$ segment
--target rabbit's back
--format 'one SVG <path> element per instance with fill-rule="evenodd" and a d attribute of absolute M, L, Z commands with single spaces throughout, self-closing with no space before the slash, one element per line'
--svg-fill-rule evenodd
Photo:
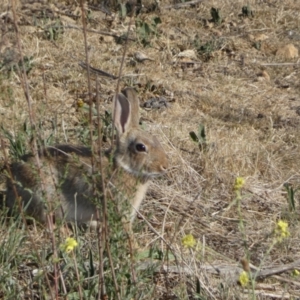
<path fill-rule="evenodd" d="M 66 145 L 61 145 L 54 147 L 50 147 L 40 152 L 39 157 L 41 169 L 38 168 L 35 158 L 31 155 L 24 156 L 22 162 L 13 163 L 10 167 L 13 179 L 9 178 L 7 183 L 6 204 L 11 211 L 16 208 L 17 201 L 16 194 L 18 195 L 21 204 L 28 214 L 43 223 L 46 221 L 46 211 L 52 211 L 57 218 L 63 218 L 68 222 L 86 223 L 95 218 L 96 207 L 92 200 L 91 163 L 91 151 L 87 147 Z"/>

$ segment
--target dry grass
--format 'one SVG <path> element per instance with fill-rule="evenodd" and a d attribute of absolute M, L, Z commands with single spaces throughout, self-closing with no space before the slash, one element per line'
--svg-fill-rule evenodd
<path fill-rule="evenodd" d="M 138 89 L 142 103 L 154 96 L 163 96 L 171 103 L 167 109 L 140 110 L 146 129 L 158 135 L 169 156 L 171 167 L 167 176 L 154 182 L 147 198 L 143 203 L 141 212 L 157 231 L 170 243 L 184 265 L 188 266 L 201 281 L 207 299 L 245 299 L 252 297 L 225 276 L 217 276 L 201 268 L 200 262 L 205 265 L 239 265 L 239 260 L 249 253 L 250 262 L 258 267 L 269 268 L 299 259 L 299 198 L 296 192 L 296 212 L 288 212 L 287 196 L 283 184 L 287 182 L 297 188 L 300 180 L 300 138 L 299 134 L 300 116 L 299 80 L 300 72 L 298 58 L 276 57 L 276 50 L 291 43 L 300 50 L 300 7 L 298 1 L 248 1 L 255 15 L 251 19 L 240 16 L 245 1 L 205 1 L 192 7 L 177 9 L 163 9 L 170 1 L 161 1 L 161 12 L 144 13 L 140 17 L 148 22 L 155 15 L 159 15 L 162 21 L 158 27 L 159 35 L 152 38 L 150 47 L 143 48 L 132 27 L 131 36 L 137 40 L 129 43 L 123 74 L 122 86 L 133 85 Z M 76 103 L 79 98 L 85 99 L 87 88 L 86 72 L 77 64 L 85 59 L 81 20 L 68 17 L 63 13 L 80 14 L 75 2 L 67 5 L 56 0 L 43 3 L 19 4 L 17 9 L 23 56 L 32 57 L 33 68 L 27 76 L 36 119 L 43 129 L 41 133 L 45 139 L 54 133 L 53 142 L 78 142 L 82 127 L 83 117 L 77 110 Z M 90 65 L 117 76 L 123 52 L 123 46 L 115 43 L 113 37 L 98 34 L 103 31 L 119 35 L 126 33 L 129 20 L 120 21 L 118 17 L 108 17 L 100 11 L 92 10 L 88 26 L 88 40 Z M 5 77 L 6 66 L 2 66 L 0 103 L 1 125 L 14 134 L 28 119 L 28 112 L 18 73 L 14 71 Z M 291 270 L 276 277 L 262 278 L 257 288 L 257 299 L 296 298 L 300 295 L 298 280 L 291 277 Z M 158 284 L 156 298 L 161 299 L 196 299 L 188 294 L 195 289 L 194 279 L 188 276 L 169 273 L 169 281 L 161 274 L 157 275 Z M 7 58 L 8 53 L 17 53 L 15 36 L 7 3 L 2 3 L 0 9 L 9 19 L 1 18 L 2 33 L 0 48 L 0 62 Z M 181 58 L 177 55 L 184 50 L 195 49 L 195 39 L 202 44 L 213 40 L 218 46 L 205 58 L 198 54 L 196 58 Z M 273 240 L 272 231 L 279 218 L 289 221 L 290 237 L 267 253 Z M 111 97 L 115 91 L 116 83 L 111 79 L 101 76 L 101 109 L 111 110 Z M 148 248 L 158 238 L 142 220 L 138 220 L 139 229 L 136 234 L 142 248 Z M 208 145 L 206 151 L 201 151 L 188 135 L 191 130 L 196 131 L 200 123 L 205 125 Z M 60 19 L 65 27 L 63 33 L 54 41 L 44 38 L 42 28 L 55 23 L 55 18 Z M 182 251 L 181 238 L 190 232 L 203 246 L 201 251 Z M 241 212 L 234 203 L 233 183 L 237 176 L 245 177 L 246 183 L 242 191 Z M 211 6 L 219 8 L 224 21 L 220 25 L 209 23 Z M 132 63 L 135 51 L 141 51 L 154 60 Z M 39 229 L 35 232 L 37 244 L 43 244 L 43 231 Z M 44 18 L 35 19 L 47 6 L 49 10 Z M 244 232 L 240 227 L 241 218 L 245 224 Z M 165 243 L 159 243 L 162 250 L 166 250 Z M 23 252 L 30 251 L 30 247 L 24 247 Z M 95 91 L 95 80 L 91 84 Z"/>

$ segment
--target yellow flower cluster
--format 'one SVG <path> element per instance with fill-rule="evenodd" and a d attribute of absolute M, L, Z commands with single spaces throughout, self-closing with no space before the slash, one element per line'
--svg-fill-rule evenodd
<path fill-rule="evenodd" d="M 276 237 L 279 242 L 286 238 L 290 235 L 290 232 L 288 230 L 288 223 L 284 221 L 280 220 L 279 220 L 276 225 L 275 232 Z"/>
<path fill-rule="evenodd" d="M 237 177 L 235 180 L 234 186 L 234 190 L 237 191 L 238 191 L 243 187 L 245 183 L 245 179 L 242 177 Z"/>
<path fill-rule="evenodd" d="M 182 242 L 183 246 L 187 248 L 191 248 L 195 247 L 196 243 L 196 241 L 193 235 L 191 234 L 187 234 L 189 235 L 185 235 L 182 239 Z"/>
<path fill-rule="evenodd" d="M 84 103 L 85 102 L 81 99 L 78 99 L 77 104 L 78 109 L 79 108 L 83 107 Z"/>
<path fill-rule="evenodd" d="M 248 272 L 244 271 L 242 271 L 239 277 L 239 281 L 242 287 L 244 287 L 248 285 L 249 281 L 249 276 Z"/>
<path fill-rule="evenodd" d="M 77 241 L 73 238 L 67 238 L 64 243 L 63 242 L 60 246 L 60 250 L 63 252 L 69 253 L 75 249 L 78 245 Z"/>

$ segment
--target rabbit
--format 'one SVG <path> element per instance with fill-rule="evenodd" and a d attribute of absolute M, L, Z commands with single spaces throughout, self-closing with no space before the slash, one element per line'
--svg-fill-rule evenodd
<path fill-rule="evenodd" d="M 27 155 L 23 157 L 21 162 L 12 163 L 7 171 L 7 186 L 5 201 L 10 213 L 21 204 L 26 214 L 40 222 L 46 224 L 47 212 L 51 211 L 56 219 L 61 219 L 68 223 L 76 222 L 80 225 L 96 223 L 96 206 L 93 194 L 94 190 L 90 180 L 92 173 L 91 161 L 92 153 L 89 147 L 68 145 L 58 145 L 54 147 L 49 147 L 39 152 L 40 170 L 37 166 L 36 158 L 32 155 Z M 139 100 L 133 88 L 127 88 L 115 97 L 114 123 L 117 133 L 115 151 L 108 152 L 102 159 L 103 178 L 106 186 L 109 190 L 111 199 L 117 197 L 117 202 L 124 198 L 131 204 L 129 213 L 126 217 L 129 224 L 131 225 L 145 195 L 151 179 L 166 172 L 168 167 L 167 155 L 156 137 L 139 129 Z M 101 193 L 101 180 L 97 179 L 96 184 L 97 190 Z"/>

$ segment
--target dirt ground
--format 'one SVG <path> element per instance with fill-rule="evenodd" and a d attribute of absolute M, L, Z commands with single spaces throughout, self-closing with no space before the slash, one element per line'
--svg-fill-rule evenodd
<path fill-rule="evenodd" d="M 152 226 L 156 233 L 140 217 L 136 221 L 136 235 L 141 248 L 145 249 L 158 238 L 157 233 L 167 241 L 181 258 L 182 273 L 173 272 L 169 290 L 156 293 L 157 299 L 197 299 L 190 296 L 179 296 L 178 290 L 182 282 L 194 284 L 186 269 L 197 277 L 206 294 L 206 299 L 252 299 L 251 287 L 244 288 L 237 284 L 238 275 L 242 270 L 241 259 L 246 257 L 251 267 L 261 270 L 277 268 L 296 262 L 285 270 L 259 277 L 254 289 L 257 299 L 295 299 L 300 297 L 300 285 L 297 273 L 300 268 L 300 252 L 299 199 L 297 190 L 300 186 L 300 134 L 300 65 L 298 53 L 300 46 L 300 0 L 271 1 L 194 1 L 189 2 L 160 1 L 156 7 L 154 1 L 144 1 L 140 13 L 132 18 L 112 9 L 106 14 L 100 3 L 86 3 L 87 29 L 86 35 L 89 64 L 94 68 L 118 77 L 126 46 L 119 87 L 132 86 L 139 92 L 141 120 L 145 129 L 157 135 L 169 157 L 170 166 L 167 175 L 154 181 L 140 211 Z M 20 46 L 14 27 L 14 16 L 8 1 L 0 5 L 1 38 L 0 45 L 0 125 L 15 137 L 29 122 L 28 106 L 23 87 L 24 79 L 20 76 L 21 56 L 27 73 L 27 85 L 35 121 L 39 129 L 39 138 L 46 143 L 87 143 L 88 85 L 86 68 L 81 67 L 86 61 L 80 4 L 75 1 L 15 1 Z M 101 113 L 112 110 L 112 99 L 117 87 L 117 79 L 98 74 Z M 288 223 L 289 236 L 280 242 L 274 243 L 274 229 L 280 219 Z M 197 242 L 197 247 L 190 249 L 183 248 L 182 238 L 191 233 Z M 242 177 L 246 182 L 241 189 L 239 202 L 233 186 L 237 177 Z M 201 124 L 206 132 L 194 142 L 189 132 L 197 133 Z M 94 97 L 96 90 L 96 74 L 91 70 L 91 89 Z M 287 189 L 295 191 L 293 208 L 289 205 Z M 162 241 L 159 245 L 164 252 L 167 247 Z M 122 37 L 130 35 L 127 45 Z M 4 154 L 1 150 L 0 157 L 4 163 Z M 194 285 L 185 290 L 196 290 Z M 1 134 L 8 146 L 7 137 Z M 147 59 L 139 58 L 143 54 Z"/>

